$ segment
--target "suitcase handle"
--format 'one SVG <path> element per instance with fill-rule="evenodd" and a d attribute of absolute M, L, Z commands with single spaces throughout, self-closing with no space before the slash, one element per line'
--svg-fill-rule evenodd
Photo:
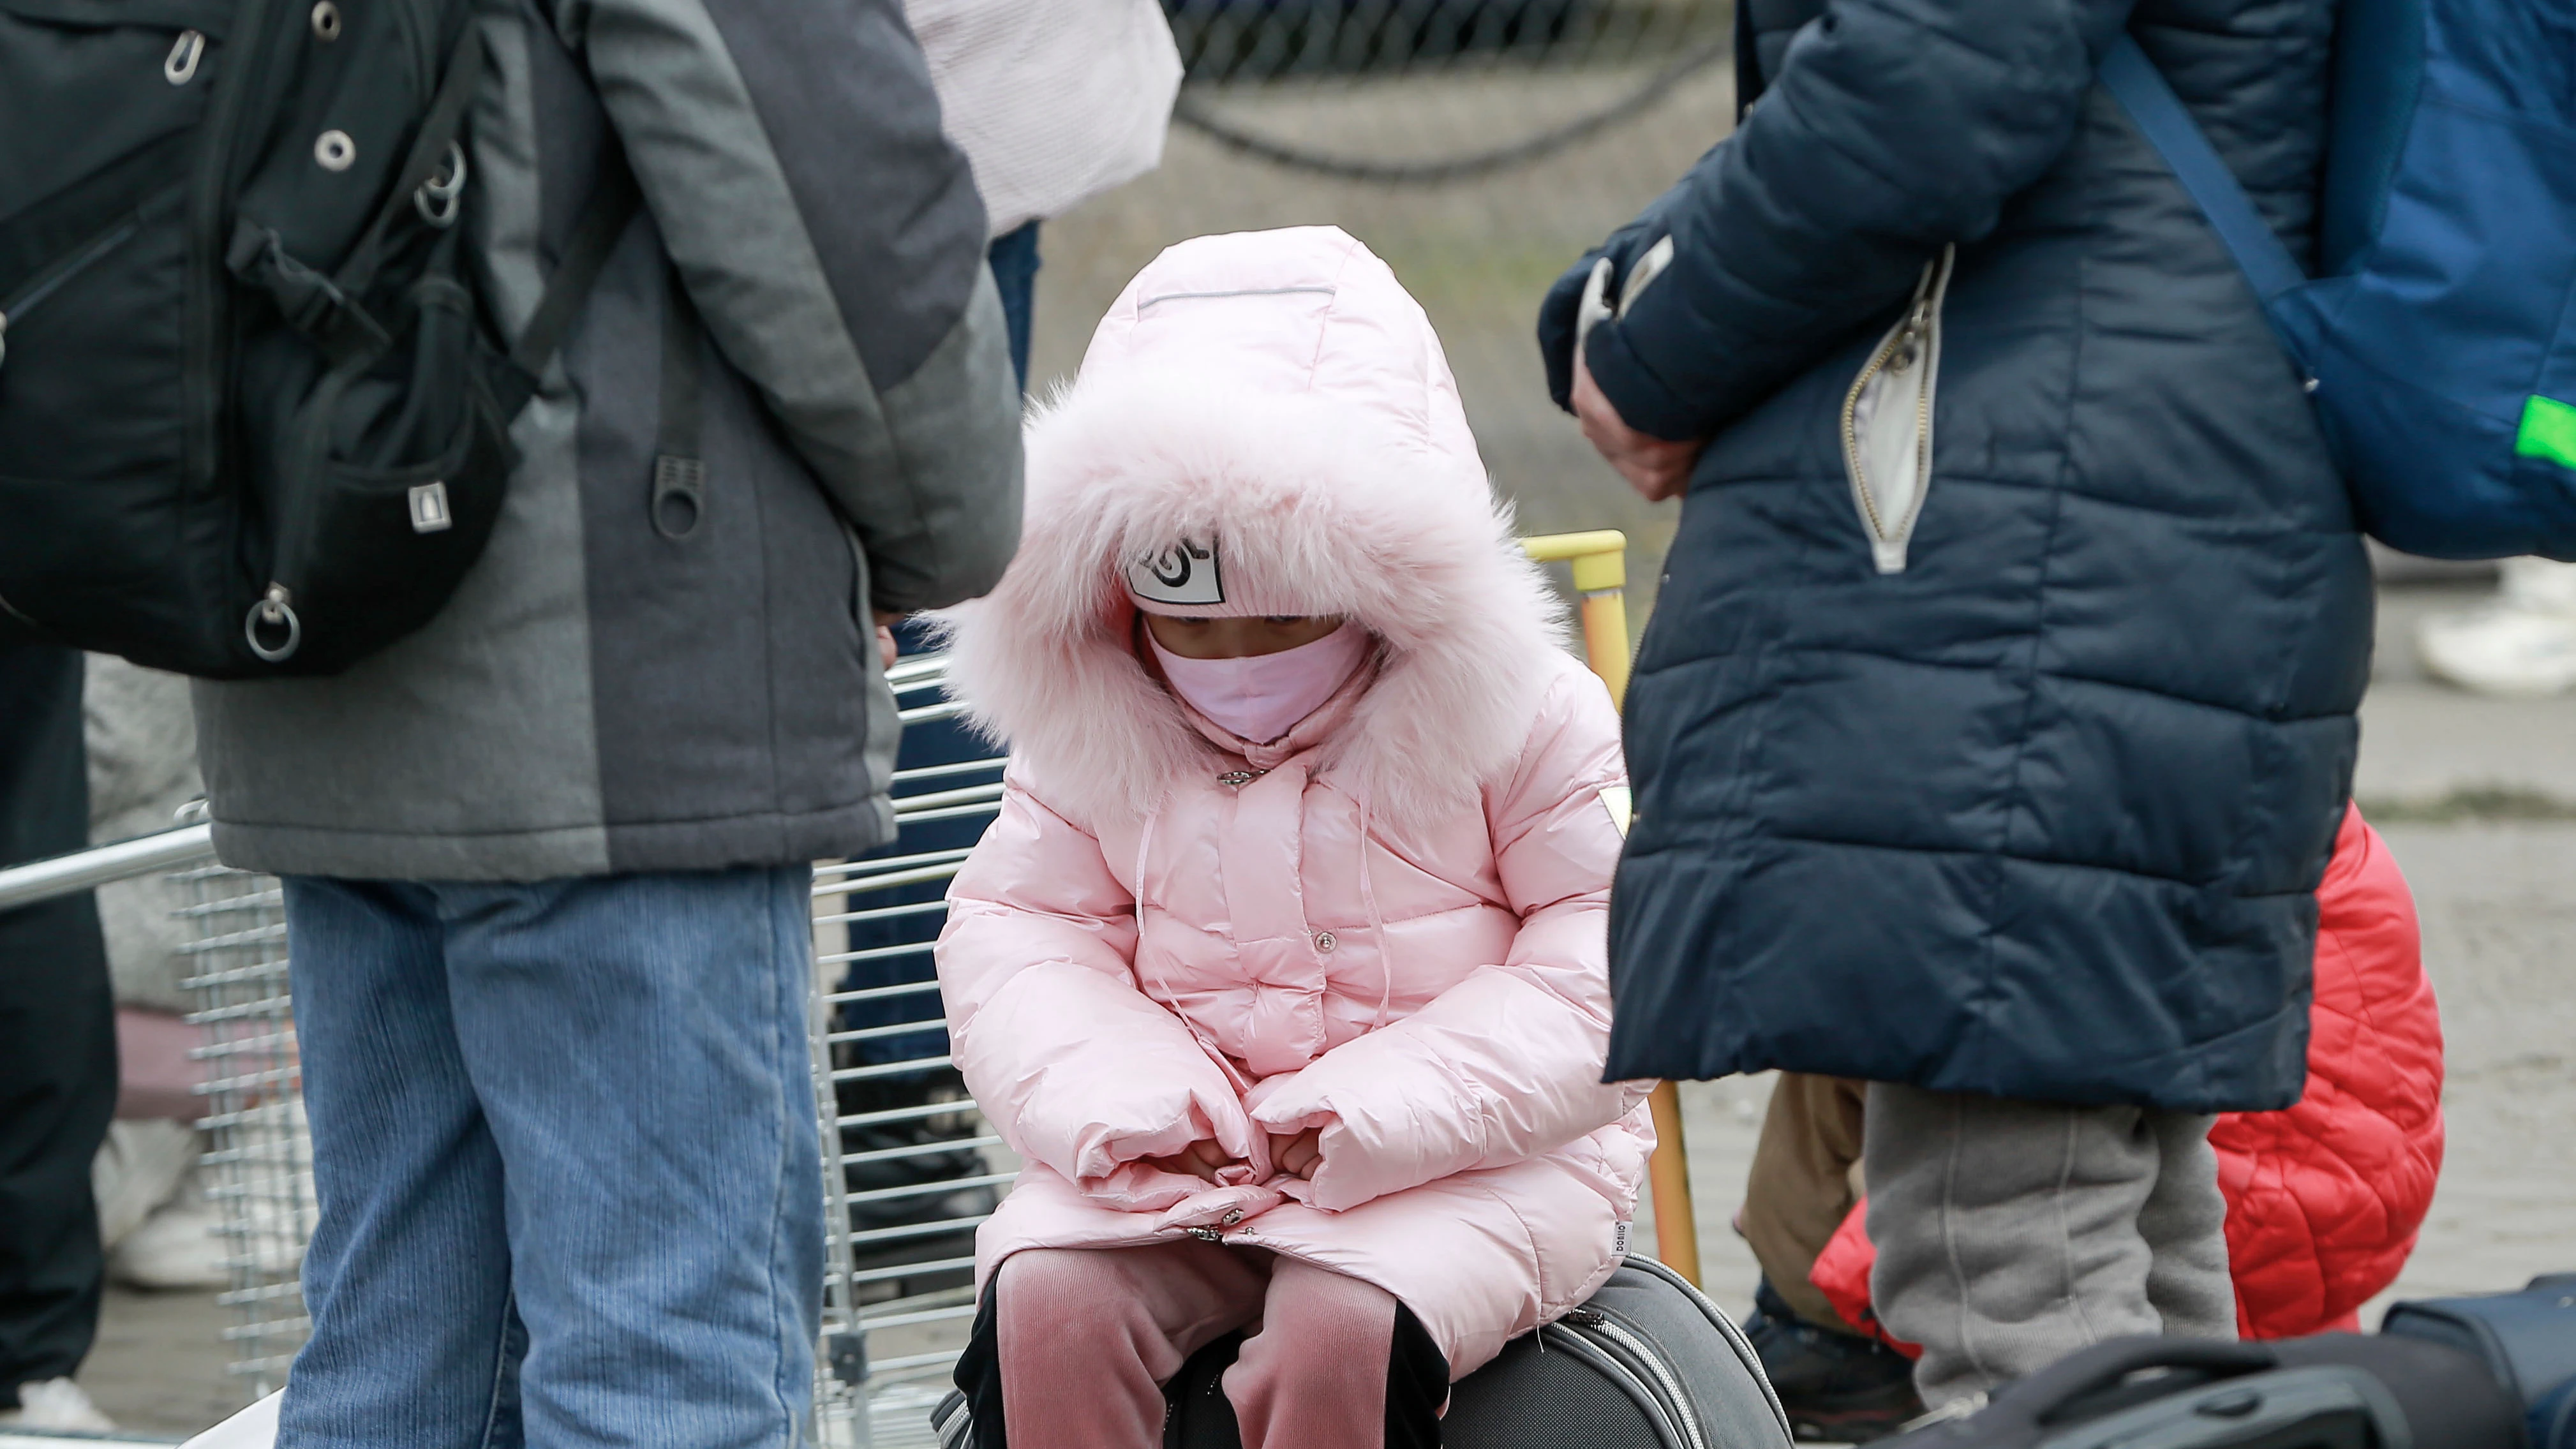
<path fill-rule="evenodd" d="M 2157 1368 L 2208 1370 L 2212 1378 L 2229 1378 L 2278 1368 L 2278 1355 L 2268 1346 L 2256 1343 L 2140 1337 L 2113 1340 L 2035 1374 L 1997 1398 L 1994 1407 L 2041 1426 L 2053 1424 L 2084 1399 L 2112 1387 L 2134 1373 Z"/>

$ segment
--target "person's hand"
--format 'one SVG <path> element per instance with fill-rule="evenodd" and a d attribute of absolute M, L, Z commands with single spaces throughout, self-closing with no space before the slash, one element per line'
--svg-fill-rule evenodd
<path fill-rule="evenodd" d="M 1143 1159 L 1148 1165 L 1166 1173 L 1194 1176 L 1213 1185 L 1218 1171 L 1233 1162 L 1216 1142 L 1204 1139 L 1192 1143 L 1180 1152 L 1167 1157 Z"/>
<path fill-rule="evenodd" d="M 1311 1180 L 1315 1171 L 1321 1166 L 1320 1128 L 1310 1128 L 1292 1137 L 1270 1135 L 1269 1143 L 1272 1162 L 1279 1172 L 1304 1180 Z"/>
<path fill-rule="evenodd" d="M 892 669 L 899 657 L 899 647 L 892 632 L 892 625 L 905 616 L 898 612 L 877 609 L 874 613 L 876 641 L 884 668 Z"/>
<path fill-rule="evenodd" d="M 1586 439 L 1650 503 L 1680 496 L 1686 489 L 1693 466 L 1704 447 L 1704 440 L 1677 442 L 1654 437 L 1630 428 L 1590 374 L 1580 344 L 1574 350 L 1574 379 L 1571 400 Z"/>

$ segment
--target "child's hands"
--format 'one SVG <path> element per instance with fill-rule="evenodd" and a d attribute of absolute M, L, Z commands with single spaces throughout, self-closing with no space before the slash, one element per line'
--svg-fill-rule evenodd
<path fill-rule="evenodd" d="M 1320 1128 L 1310 1128 L 1292 1137 L 1271 1135 L 1269 1139 L 1270 1154 L 1274 1165 L 1279 1172 L 1304 1180 L 1311 1180 L 1316 1169 L 1321 1166 Z"/>
<path fill-rule="evenodd" d="M 1178 1175 L 1194 1176 L 1213 1185 L 1217 1171 L 1234 1163 L 1214 1140 L 1203 1139 L 1192 1143 L 1180 1152 L 1167 1157 L 1143 1159 L 1147 1164 L 1161 1171 Z"/>

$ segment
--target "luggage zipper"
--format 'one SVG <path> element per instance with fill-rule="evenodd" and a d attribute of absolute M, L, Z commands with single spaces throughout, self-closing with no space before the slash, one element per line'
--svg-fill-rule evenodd
<path fill-rule="evenodd" d="M 1680 1425 L 1690 1449 L 1708 1449 L 1690 1400 L 1675 1376 L 1652 1347 L 1615 1319 L 1597 1309 L 1578 1307 L 1563 1314 L 1562 1322 L 1598 1332 L 1619 1347 L 1652 1377 Z"/>
<path fill-rule="evenodd" d="M 130 241 L 139 232 L 140 221 L 129 215 L 79 247 L 45 271 L 40 273 L 16 295 L 0 300 L 0 365 L 6 365 L 8 330 L 68 282 Z"/>
<path fill-rule="evenodd" d="M 1848 478 L 1880 574 L 1903 572 L 1912 531 L 1930 489 L 1934 398 L 1939 360 L 1941 311 L 1955 262 L 1955 246 L 1949 246 L 1925 268 L 1906 311 L 1871 354 L 1849 388 L 1839 419 Z"/>
<path fill-rule="evenodd" d="M 972 1430 L 971 1407 L 962 1397 L 938 1406 L 933 1412 L 933 1430 L 940 1449 L 964 1449 Z M 859 1410 L 863 1415 L 866 1411 L 863 1403 Z"/>
<path fill-rule="evenodd" d="M 1762 1366 L 1760 1358 L 1741 1328 L 1695 1285 L 1659 1260 L 1645 1254 L 1631 1254 L 1625 1262 L 1681 1290 L 1728 1341 L 1742 1364 L 1761 1386 L 1785 1438 L 1795 1440 L 1795 1432 L 1775 1389 Z"/>

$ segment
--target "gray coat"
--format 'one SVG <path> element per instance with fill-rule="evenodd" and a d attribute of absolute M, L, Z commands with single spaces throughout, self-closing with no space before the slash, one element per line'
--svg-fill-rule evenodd
<path fill-rule="evenodd" d="M 528 320 L 600 170 L 603 145 L 622 142 L 646 198 L 513 438 L 523 460 L 485 556 L 431 625 L 334 679 L 196 684 L 202 756 L 222 857 L 250 869 L 369 878 L 510 879 L 789 863 L 868 850 L 893 836 L 886 794 L 899 724 L 873 648 L 870 611 L 936 608 L 982 592 L 998 578 L 1016 543 L 1020 476 L 1017 392 L 983 248 L 985 219 L 963 158 L 944 138 L 923 60 L 893 0 L 484 0 L 480 20 L 494 64 L 474 114 L 469 217 L 487 297 L 512 335 Z M 648 508 L 663 407 L 665 313 L 674 262 L 696 311 L 706 504 L 694 532 L 666 537 Z"/>

